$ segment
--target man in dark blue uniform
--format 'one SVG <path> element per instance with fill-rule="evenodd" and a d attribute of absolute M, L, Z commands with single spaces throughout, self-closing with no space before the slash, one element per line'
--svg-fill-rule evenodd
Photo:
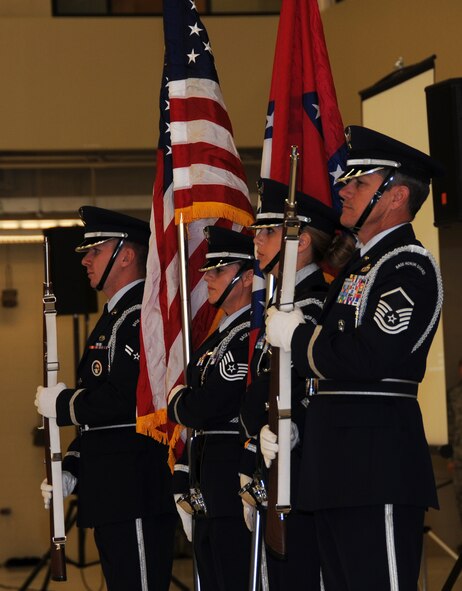
<path fill-rule="evenodd" d="M 78 526 L 93 528 L 108 591 L 147 590 L 168 590 L 170 584 L 176 514 L 173 503 L 170 472 L 167 462 L 167 448 L 152 439 L 136 433 L 136 390 L 139 371 L 140 339 L 139 335 L 140 317 L 150 225 L 135 218 L 96 207 L 84 206 L 79 211 L 85 226 L 84 241 L 76 250 L 85 253 L 82 260 L 92 287 L 103 292 L 109 298 L 104 310 L 89 338 L 78 368 L 77 388 L 71 389 L 61 383 L 49 388 L 38 387 L 36 401 L 39 413 L 47 417 L 56 417 L 58 425 L 76 425 L 81 432 L 70 446 L 63 463 L 63 492 L 78 494 Z M 46 484 L 41 484 L 44 497 L 50 496 L 51 492 Z"/>
<path fill-rule="evenodd" d="M 347 129 L 349 154 L 340 194 L 343 200 L 341 223 L 357 234 L 359 245 L 350 262 L 331 285 L 318 326 L 302 324 L 293 313 L 274 312 L 267 321 L 267 338 L 272 344 L 291 351 L 295 368 L 300 374 L 318 379 L 317 392 L 311 397 L 307 410 L 299 496 L 300 507 L 314 512 L 316 530 L 326 591 L 415 591 L 419 572 L 425 509 L 438 506 L 430 456 L 417 400 L 418 385 L 424 376 L 427 354 L 438 324 L 443 297 L 440 272 L 432 256 L 416 239 L 410 223 L 428 195 L 431 177 L 440 173 L 440 166 L 425 154 L 391 138 L 365 128 L 354 126 Z"/>

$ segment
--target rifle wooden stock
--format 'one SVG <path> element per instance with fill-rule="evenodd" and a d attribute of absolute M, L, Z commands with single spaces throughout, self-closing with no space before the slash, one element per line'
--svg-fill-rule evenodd
<path fill-rule="evenodd" d="M 285 515 L 277 510 L 278 482 L 278 461 L 273 461 L 269 469 L 268 484 L 268 500 L 266 520 L 265 539 L 266 545 L 273 554 L 280 558 L 284 558 L 287 552 L 286 541 L 286 528 Z M 279 379 L 279 360 L 276 349 L 274 347 L 271 362 L 269 409 L 268 414 L 268 424 L 270 429 L 273 433 L 278 434 L 278 407 Z"/>
<path fill-rule="evenodd" d="M 290 494 L 286 493 L 288 502 L 280 502 L 280 487 L 282 482 L 290 492 L 290 430 L 285 427 L 287 421 L 291 421 L 291 399 L 290 356 L 273 346 L 271 363 L 268 423 L 270 430 L 278 436 L 279 452 L 277 458 L 273 461 L 269 470 L 268 489 L 268 500 L 265 539 L 267 547 L 277 557 L 284 558 L 287 553 L 286 528 L 286 516 L 290 511 Z M 298 158 L 297 146 L 291 146 L 291 164 L 288 196 L 285 202 L 283 235 L 280 256 L 276 307 L 289 312 L 293 307 L 298 240 L 300 224 L 296 212 L 296 177 Z M 280 429 L 281 421 L 284 422 L 284 428 Z M 280 461 L 286 462 L 281 464 L 284 469 L 281 472 Z"/>
<path fill-rule="evenodd" d="M 61 456 L 59 437 L 59 430 L 56 423 L 56 419 L 43 418 L 43 423 L 45 446 L 46 481 L 52 486 L 52 499 L 50 503 L 50 576 L 53 581 L 67 581 L 65 550 L 66 537 L 65 532 L 63 506 Z M 45 277 L 43 285 L 43 349 L 44 385 L 49 386 L 56 385 L 59 365 L 57 354 L 56 331 L 56 299 L 53 292 L 50 277 L 50 258 L 48 237 L 44 238 L 44 263 Z M 54 481 L 59 479 L 59 483 Z"/>

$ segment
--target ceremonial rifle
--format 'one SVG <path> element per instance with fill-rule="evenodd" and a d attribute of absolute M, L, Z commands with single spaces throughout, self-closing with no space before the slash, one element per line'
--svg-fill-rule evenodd
<path fill-rule="evenodd" d="M 287 555 L 286 534 L 286 518 L 291 509 L 290 500 L 290 469 L 291 401 L 291 353 L 278 348 L 272 347 L 269 402 L 269 429 L 276 434 L 279 448 L 276 460 L 272 462 L 269 472 L 268 487 L 268 501 L 265 540 L 268 548 L 278 557 L 283 558 Z M 276 306 L 280 310 L 288 312 L 294 310 L 294 295 L 300 223 L 296 213 L 296 188 L 297 166 L 299 156 L 297 146 L 292 146 L 288 197 L 285 202 L 283 232 L 278 276 Z"/>
<path fill-rule="evenodd" d="M 52 497 L 50 507 L 50 567 L 51 579 L 55 581 L 67 581 L 66 571 L 65 546 L 66 539 L 62 484 L 62 459 L 59 432 L 56 419 L 43 417 L 43 426 L 45 437 L 45 458 L 47 482 L 52 486 Z M 43 294 L 44 332 L 43 337 L 44 359 L 44 385 L 48 387 L 56 385 L 59 366 L 57 351 L 56 311 L 56 298 L 53 292 L 50 276 L 50 248 L 48 237 L 44 236 L 44 275 Z"/>

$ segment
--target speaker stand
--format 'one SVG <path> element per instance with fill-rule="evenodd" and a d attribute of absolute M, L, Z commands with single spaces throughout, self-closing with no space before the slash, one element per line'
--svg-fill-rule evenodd
<path fill-rule="evenodd" d="M 49 549 L 41 558 L 39 562 L 24 582 L 19 589 L 19 591 L 26 591 L 29 587 L 30 583 L 39 575 L 42 569 L 46 568 L 45 578 L 39 591 L 47 591 L 50 578 L 50 555 L 51 551 Z M 99 563 L 99 561 L 85 563 L 85 553 L 84 549 L 85 539 L 85 533 L 81 528 L 77 528 L 79 533 L 79 543 L 78 547 L 79 553 L 79 557 L 76 562 L 66 557 L 66 563 L 77 567 L 78 568 L 83 568 L 95 565 Z M 69 504 L 65 518 L 65 529 L 67 537 L 76 522 L 77 516 L 77 501 L 73 498 Z M 84 537 L 80 537 L 82 531 Z"/>

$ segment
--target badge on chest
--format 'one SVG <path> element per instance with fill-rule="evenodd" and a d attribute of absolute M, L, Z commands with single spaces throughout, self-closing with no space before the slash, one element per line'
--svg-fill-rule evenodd
<path fill-rule="evenodd" d="M 102 374 L 103 368 L 102 363 L 98 360 L 94 360 L 91 365 L 91 370 L 94 376 L 98 377 Z"/>
<path fill-rule="evenodd" d="M 366 277 L 361 275 L 351 275 L 345 279 L 340 292 L 337 298 L 337 303 L 350 305 L 354 306 L 358 306 L 365 289 L 367 282 Z"/>

